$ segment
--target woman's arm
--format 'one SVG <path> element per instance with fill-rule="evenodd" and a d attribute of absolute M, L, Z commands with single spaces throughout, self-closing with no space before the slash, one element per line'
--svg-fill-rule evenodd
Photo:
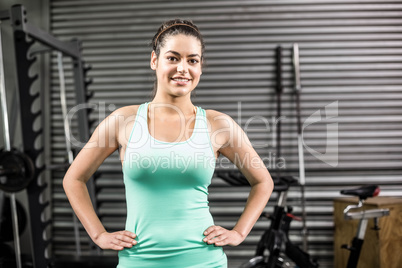
<path fill-rule="evenodd" d="M 86 184 L 89 179 L 92 175 L 109 155 L 113 153 L 119 146 L 118 137 L 118 132 L 121 127 L 118 120 L 121 112 L 118 110 L 105 119 L 96 129 L 88 142 L 80 152 L 75 159 L 68 170 L 63 180 L 63 186 L 70 203 L 75 213 L 83 225 L 85 229 L 91 238 L 97 245 L 103 249 L 108 249 L 121 250 L 125 247 L 130 247 L 136 244 L 135 238 L 135 234 L 128 231 L 121 231 L 113 233 L 108 233 L 105 229 L 95 212 L 92 204 L 90 198 Z"/>
<path fill-rule="evenodd" d="M 241 173 L 246 177 L 250 184 L 251 188 L 249 196 L 243 212 L 233 229 L 229 230 L 219 226 L 212 226 L 207 229 L 204 234 L 206 236 L 204 240 L 205 242 L 219 246 L 229 245 L 234 246 L 239 245 L 246 237 L 249 233 L 260 216 L 268 201 L 273 189 L 273 181 L 265 165 L 252 146 L 247 136 L 238 124 L 229 116 L 224 114 L 221 114 L 213 119 L 221 122 L 215 123 L 218 127 L 214 128 L 217 134 L 212 133 L 212 141 L 222 145 L 218 150 L 238 167 Z"/>

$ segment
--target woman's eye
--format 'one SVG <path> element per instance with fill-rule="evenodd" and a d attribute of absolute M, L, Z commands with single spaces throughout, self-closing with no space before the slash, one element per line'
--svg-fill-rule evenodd
<path fill-rule="evenodd" d="M 192 59 L 191 58 L 190 63 L 195 64 L 197 64 L 199 61 L 195 59 Z"/>
<path fill-rule="evenodd" d="M 167 59 L 170 61 L 177 61 L 177 58 L 175 57 L 168 57 Z"/>

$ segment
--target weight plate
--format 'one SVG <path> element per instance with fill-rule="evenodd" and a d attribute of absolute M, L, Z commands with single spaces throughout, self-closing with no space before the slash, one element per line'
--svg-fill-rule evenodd
<path fill-rule="evenodd" d="M 0 189 L 7 192 L 17 192 L 22 190 L 27 187 L 34 177 L 35 172 L 35 168 L 33 163 L 31 159 L 25 154 L 14 149 L 11 151 L 4 151 L 0 153 Z"/>

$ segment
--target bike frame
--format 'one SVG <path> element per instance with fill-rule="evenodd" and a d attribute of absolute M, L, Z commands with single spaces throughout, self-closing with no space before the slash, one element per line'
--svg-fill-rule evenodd
<path fill-rule="evenodd" d="M 360 219 L 359 224 L 357 230 L 356 236 L 353 238 L 351 246 L 343 245 L 341 247 L 350 250 L 350 254 L 348 259 L 347 268 L 355 268 L 357 267 L 361 251 L 363 244 L 366 231 L 369 219 L 374 219 L 375 223 L 375 228 L 378 229 L 378 218 L 389 215 L 389 209 L 374 209 L 366 210 L 355 212 L 350 212 L 350 210 L 359 208 L 363 206 L 364 200 L 360 199 L 358 205 L 351 205 L 346 208 L 343 213 L 346 220 L 355 219 Z"/>
<path fill-rule="evenodd" d="M 360 254 L 363 244 L 369 218 L 370 219 L 374 219 L 374 225 L 376 230 L 379 230 L 378 225 L 378 218 L 380 218 L 389 215 L 389 209 L 375 209 L 363 210 L 355 212 L 351 212 L 351 211 L 362 207 L 367 197 L 372 197 L 377 196 L 380 192 L 380 188 L 376 185 L 368 185 L 356 189 L 346 190 L 342 190 L 341 194 L 357 196 L 359 197 L 359 203 L 356 205 L 349 205 L 344 209 L 343 214 L 345 220 L 349 220 L 356 219 L 360 220 L 356 235 L 352 241 L 352 246 L 342 245 L 342 247 L 350 251 L 348 262 L 346 268 L 356 268 L 359 261 Z"/>
<path fill-rule="evenodd" d="M 287 192 L 290 185 L 295 183 L 297 180 L 288 178 L 286 179 L 281 178 L 279 185 L 275 184 L 276 188 L 275 191 L 279 192 L 278 201 L 274 208 L 273 214 L 268 217 L 271 221 L 270 227 L 265 231 L 257 245 L 256 253 L 256 257 L 262 257 L 259 259 L 263 260 L 264 264 L 260 263 L 256 267 L 260 267 L 273 268 L 282 267 L 284 261 L 280 254 L 284 254 L 302 268 L 314 268 L 318 267 L 317 261 L 312 260 L 309 254 L 305 252 L 296 245 L 291 242 L 288 235 L 292 219 L 302 220 L 291 214 L 292 208 L 286 205 Z M 268 258 L 263 257 L 266 250 L 269 252 Z"/>

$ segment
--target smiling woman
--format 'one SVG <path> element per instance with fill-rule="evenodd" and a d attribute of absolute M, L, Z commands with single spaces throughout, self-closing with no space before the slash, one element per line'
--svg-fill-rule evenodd
<path fill-rule="evenodd" d="M 202 71 L 201 66 L 201 49 L 199 40 L 195 37 L 182 34 L 175 35 L 177 36 L 166 37 L 165 45 L 160 50 L 160 56 L 153 50 L 151 57 L 151 68 L 156 71 L 157 82 L 156 85 L 156 92 L 155 98 L 158 99 L 161 95 L 157 93 L 161 90 L 166 90 L 171 94 L 184 94 L 191 93 L 195 88 L 198 85 Z"/>
<path fill-rule="evenodd" d="M 272 180 L 264 164 L 251 145 L 243 130 L 228 115 L 212 110 L 207 110 L 194 106 L 191 100 L 191 93 L 197 86 L 201 77 L 204 51 L 204 42 L 198 29 L 192 22 L 183 20 L 172 20 L 163 24 L 153 38 L 153 49 L 150 61 L 150 68 L 156 73 L 155 95 L 151 102 L 123 107 L 112 113 L 97 127 L 88 143 L 80 152 L 68 170 L 63 181 L 64 189 L 75 212 L 93 241 L 103 249 L 119 250 L 119 261 L 118 268 L 147 267 L 196 268 L 227 268 L 227 259 L 222 246 L 238 246 L 246 237 L 259 217 L 269 198 L 273 188 Z M 127 214 L 125 230 L 112 233 L 107 232 L 92 208 L 85 184 L 103 161 L 119 148 L 126 192 Z M 222 154 L 235 163 L 248 180 L 251 186 L 250 194 L 245 208 L 239 220 L 231 230 L 215 225 L 208 204 L 208 190 L 219 154 Z"/>
<path fill-rule="evenodd" d="M 177 85 L 188 86 L 190 80 L 194 90 L 199 81 L 199 77 L 202 73 L 201 70 L 204 57 L 205 46 L 203 38 L 196 25 L 189 21 L 176 19 L 178 20 L 165 21 L 159 29 L 152 40 L 153 53 L 152 51 L 151 69 L 156 70 L 156 65 L 155 65 L 161 54 L 161 48 L 162 50 L 162 57 L 168 62 L 170 62 L 172 68 L 177 68 L 178 75 L 170 79 L 177 81 Z M 174 36 L 179 38 L 173 38 L 173 41 L 178 41 L 168 45 L 180 48 L 181 51 L 176 51 L 166 46 L 167 41 L 171 39 Z M 152 96 L 155 97 L 158 87 L 159 76 L 155 82 Z M 191 67 L 192 74 L 196 76 L 197 80 L 192 79 L 185 74 L 189 71 L 188 67 Z M 186 45 L 185 49 L 182 45 Z"/>

